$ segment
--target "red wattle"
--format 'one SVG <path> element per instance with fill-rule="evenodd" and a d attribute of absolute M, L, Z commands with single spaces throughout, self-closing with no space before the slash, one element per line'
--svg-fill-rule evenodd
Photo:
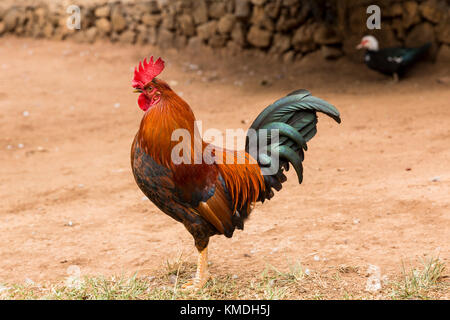
<path fill-rule="evenodd" d="M 151 100 L 147 98 L 147 96 L 143 93 L 142 92 L 139 96 L 138 100 L 138 104 L 141 109 L 145 112 L 146 111 L 150 108 L 151 104 Z"/>

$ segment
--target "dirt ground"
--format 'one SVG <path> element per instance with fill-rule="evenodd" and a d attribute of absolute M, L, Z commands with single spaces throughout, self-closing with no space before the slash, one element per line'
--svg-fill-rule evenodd
<path fill-rule="evenodd" d="M 11 38 L 0 39 L 0 283 L 59 281 L 67 277 L 68 266 L 78 265 L 83 275 L 151 274 L 182 253 L 188 261 L 195 262 L 196 254 L 192 239 L 184 227 L 161 212 L 144 197 L 134 182 L 129 162 L 130 147 L 142 115 L 131 87 L 132 69 L 139 59 L 152 54 L 162 56 L 168 62 L 162 76 L 190 105 L 205 128 L 246 128 L 264 107 L 294 89 L 307 88 L 315 95 L 332 103 L 340 110 L 343 122 L 340 126 L 324 115 L 319 116 L 318 133 L 310 143 L 305 158 L 304 183 L 298 186 L 293 172 L 289 172 L 288 181 L 273 200 L 257 207 L 242 231 L 237 231 L 232 239 L 213 237 L 210 242 L 211 273 L 246 277 L 261 272 L 268 263 L 281 269 L 297 261 L 310 270 L 325 273 L 339 265 L 358 266 L 364 269 L 370 264 L 381 267 L 381 274 L 393 279 L 401 273 L 402 261 L 413 264 L 424 255 L 438 255 L 447 265 L 450 258 L 450 107 L 449 65 L 421 63 L 400 83 L 394 84 L 388 78 L 368 70 L 363 64 L 341 59 L 337 62 L 327 62 L 316 56 L 309 56 L 298 62 L 286 64 L 251 55 L 237 58 L 222 53 L 196 55 L 172 50 L 162 51 L 149 47 L 131 46 L 127 47 L 106 43 L 90 45 Z M 354 281 L 364 286 L 366 279 L 355 277 Z"/>

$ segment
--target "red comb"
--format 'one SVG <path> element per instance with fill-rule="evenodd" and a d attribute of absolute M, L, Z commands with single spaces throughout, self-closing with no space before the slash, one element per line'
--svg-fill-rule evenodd
<path fill-rule="evenodd" d="M 139 62 L 139 66 L 135 68 L 134 74 L 134 78 L 132 82 L 132 87 L 144 87 L 147 83 L 151 82 L 154 78 L 162 72 L 164 68 L 164 61 L 160 58 L 157 59 L 155 63 L 153 60 L 153 55 L 147 63 L 145 58 L 143 62 Z"/>

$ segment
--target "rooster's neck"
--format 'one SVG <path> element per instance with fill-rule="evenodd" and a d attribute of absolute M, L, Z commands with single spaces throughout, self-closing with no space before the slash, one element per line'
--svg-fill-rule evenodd
<path fill-rule="evenodd" d="M 161 99 L 158 103 L 148 109 L 142 119 L 137 138 L 139 146 L 158 163 L 167 167 L 172 167 L 171 154 L 172 150 L 181 140 L 180 135 L 176 131 L 184 137 L 183 133 L 189 133 L 191 139 L 194 139 L 195 121 L 195 117 L 189 105 L 171 89 L 166 92 L 162 92 Z M 172 140 L 173 134 L 175 141 Z"/>

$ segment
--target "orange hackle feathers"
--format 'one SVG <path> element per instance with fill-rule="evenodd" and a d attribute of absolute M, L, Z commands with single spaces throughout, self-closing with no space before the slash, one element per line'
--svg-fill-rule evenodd
<path fill-rule="evenodd" d="M 161 91 L 161 101 L 147 111 L 142 120 L 138 136 L 139 145 L 159 164 L 164 166 L 173 172 L 175 181 L 178 185 L 183 184 L 187 195 L 197 185 L 212 185 L 217 183 L 217 177 L 220 172 L 233 203 L 232 208 L 227 209 L 233 212 L 242 208 L 247 204 L 256 202 L 260 194 L 264 192 L 265 186 L 261 171 L 256 161 L 247 153 L 215 147 L 214 152 L 216 158 L 222 159 L 222 163 L 209 165 L 204 162 L 195 165 L 195 157 L 204 155 L 196 155 L 195 144 L 197 139 L 201 139 L 200 133 L 196 134 L 195 117 L 189 105 L 180 97 L 163 81 L 159 79 L 154 81 L 153 85 Z M 172 133 L 177 129 L 187 129 L 191 136 L 191 164 L 174 164 L 171 158 L 173 148 L 181 141 L 172 141 Z M 209 144 L 200 140 L 202 154 Z M 233 159 L 230 164 L 226 159 Z"/>
<path fill-rule="evenodd" d="M 134 78 L 132 81 L 132 86 L 135 88 L 143 88 L 146 84 L 150 82 L 163 71 L 164 67 L 164 62 L 160 57 L 154 63 L 153 55 L 148 62 L 144 58 L 143 62 L 140 62 L 138 67 L 135 67 L 134 74 Z"/>

